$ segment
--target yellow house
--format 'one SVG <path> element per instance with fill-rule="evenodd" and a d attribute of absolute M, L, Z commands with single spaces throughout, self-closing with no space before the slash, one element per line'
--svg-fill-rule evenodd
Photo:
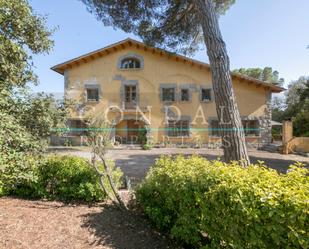
<path fill-rule="evenodd" d="M 128 143 L 135 143 L 140 141 L 140 133 L 144 130 L 148 139 L 156 143 L 186 143 L 190 144 L 216 142 L 219 136 L 218 125 L 220 119 L 217 115 L 215 107 L 210 66 L 205 63 L 149 46 L 132 39 L 126 39 L 119 42 L 54 66 L 52 70 L 64 75 L 65 98 L 74 100 L 77 107 L 72 110 L 69 125 L 73 128 L 84 127 L 83 121 L 89 116 L 104 118 L 112 127 L 112 139 Z M 271 115 L 270 106 L 271 96 L 273 92 L 277 93 L 283 91 L 283 88 L 258 80 L 232 73 L 233 84 L 240 113 L 242 118 L 247 140 L 262 143 L 269 143 L 271 139 Z"/>

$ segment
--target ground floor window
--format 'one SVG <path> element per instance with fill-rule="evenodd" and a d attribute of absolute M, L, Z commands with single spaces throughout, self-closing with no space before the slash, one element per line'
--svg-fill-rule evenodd
<path fill-rule="evenodd" d="M 220 136 L 220 132 L 219 121 L 217 120 L 211 120 L 210 123 L 209 134 L 212 136 Z"/>
<path fill-rule="evenodd" d="M 84 135 L 86 132 L 87 125 L 86 124 L 83 120 L 77 119 L 72 119 L 68 121 L 68 125 L 70 129 L 70 134 L 73 135 Z"/>
<path fill-rule="evenodd" d="M 258 120 L 242 120 L 242 124 L 244 129 L 244 132 L 246 136 L 258 136 L 260 135 L 259 124 Z"/>
<path fill-rule="evenodd" d="M 260 135 L 259 124 L 258 120 L 242 120 L 243 129 L 244 129 L 245 136 L 258 136 Z M 212 136 L 220 136 L 220 130 L 219 121 L 217 120 L 212 120 L 210 121 L 210 125 L 209 134 Z"/>
<path fill-rule="evenodd" d="M 168 123 L 168 136 L 173 137 L 180 137 L 189 136 L 189 129 L 190 129 L 189 125 L 189 121 L 187 120 L 181 120 L 177 121 L 173 120 L 169 120 Z"/>

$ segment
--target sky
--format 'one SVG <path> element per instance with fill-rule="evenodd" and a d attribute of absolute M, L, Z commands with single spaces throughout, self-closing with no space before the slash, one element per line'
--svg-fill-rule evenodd
<path fill-rule="evenodd" d="M 309 49 L 306 48 L 309 43 L 309 0 L 236 0 L 235 4 L 229 9 L 225 15 L 220 17 L 220 26 L 223 37 L 226 43 L 232 69 L 238 68 L 261 67 L 270 66 L 275 70 L 279 71 L 281 77 L 285 79 L 285 87 L 292 80 L 296 80 L 300 76 L 309 74 Z M 86 6 L 78 0 L 28 0 L 36 13 L 47 16 L 47 27 L 57 29 L 52 37 L 55 43 L 52 51 L 46 55 L 34 55 L 35 71 L 39 78 L 40 84 L 32 88 L 36 91 L 59 93 L 63 92 L 64 77 L 49 68 L 57 64 L 124 39 L 128 37 L 141 40 L 136 36 L 105 26 L 86 10 Z M 195 54 L 194 58 L 208 63 L 207 55 L 205 49 Z"/>

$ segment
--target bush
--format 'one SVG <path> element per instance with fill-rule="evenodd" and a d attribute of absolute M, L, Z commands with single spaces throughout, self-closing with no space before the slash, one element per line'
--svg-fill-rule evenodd
<path fill-rule="evenodd" d="M 20 152 L 11 152 L 13 153 L 2 154 L 2 156 L 0 159 L 0 195 L 20 195 L 18 192 L 20 188 L 24 188 L 24 187 L 28 190 L 30 186 L 32 186 L 37 181 L 36 174 L 36 161 L 39 160 L 39 156 L 34 157 L 32 155 Z"/>
<path fill-rule="evenodd" d="M 153 145 L 149 143 L 145 143 L 147 144 L 143 144 L 142 147 L 143 150 L 151 150 L 153 147 Z"/>
<path fill-rule="evenodd" d="M 99 185 L 99 178 L 95 171 L 87 160 L 79 157 L 69 156 L 51 156 L 43 164 L 38 167 L 38 184 L 43 195 L 48 198 L 64 200 L 65 201 L 79 200 L 86 201 L 98 201 L 102 200 L 106 197 Z M 115 182 L 118 187 L 120 186 L 120 180 L 122 176 L 122 172 L 118 169 L 113 169 L 113 175 Z"/>
<path fill-rule="evenodd" d="M 242 167 L 236 163 L 228 164 L 218 161 L 209 161 L 200 157 L 194 156 L 187 159 L 180 157 L 174 159 L 170 157 L 163 157 L 159 159 L 149 173 L 145 180 L 137 190 L 137 200 L 151 220 L 161 229 L 170 232 L 173 237 L 195 248 L 309 248 L 308 230 L 309 224 L 309 206 L 308 202 L 309 190 L 309 184 L 308 169 L 293 165 L 287 174 L 279 174 L 274 170 L 269 169 L 261 165 L 252 165 L 247 168 Z"/>
<path fill-rule="evenodd" d="M 65 201 L 85 201 L 89 202 L 96 201 L 101 201 L 107 196 L 101 189 L 99 182 L 99 178 L 95 171 L 87 160 L 79 157 L 71 156 L 58 156 L 50 156 L 44 159 L 32 166 L 31 172 L 28 165 L 28 170 L 27 174 L 32 176 L 23 178 L 19 176 L 18 181 L 13 184 L 7 185 L 7 183 L 3 189 L 3 195 L 13 195 L 28 198 L 40 198 L 55 199 Z M 116 170 L 113 164 L 112 166 L 113 177 L 117 187 L 119 187 L 121 183 L 122 172 L 117 168 Z M 0 196 L 1 194 L 1 178 L 0 180 Z M 107 163 L 114 164 L 110 161 Z M 8 172 L 7 176 L 11 175 Z"/>

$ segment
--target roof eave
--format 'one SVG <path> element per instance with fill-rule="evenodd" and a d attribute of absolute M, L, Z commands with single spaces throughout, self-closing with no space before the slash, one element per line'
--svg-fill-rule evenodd
<path fill-rule="evenodd" d="M 58 66 L 58 65 L 51 67 L 50 69 L 62 75 L 64 75 L 64 70 L 61 70 Z"/>
<path fill-rule="evenodd" d="M 159 51 L 162 53 L 165 53 L 171 56 L 174 56 L 184 60 L 188 60 L 192 62 L 193 63 L 197 64 L 206 68 L 209 70 L 210 69 L 210 65 L 206 63 L 193 59 L 189 58 L 185 56 L 174 53 L 171 53 L 162 49 L 154 47 L 151 47 L 139 41 L 129 38 L 127 38 L 123 40 L 102 48 L 85 54 L 64 62 L 51 67 L 52 70 L 62 75 L 64 75 L 65 70 L 68 65 L 92 56 L 96 54 L 118 46 L 120 46 L 126 43 L 133 43 Z M 269 88 L 272 92 L 279 93 L 286 90 L 286 89 L 282 87 L 276 86 L 270 83 L 258 80 L 254 78 L 235 73 L 231 73 L 232 76 L 239 78 L 243 80 L 249 81 L 261 86 Z"/>

